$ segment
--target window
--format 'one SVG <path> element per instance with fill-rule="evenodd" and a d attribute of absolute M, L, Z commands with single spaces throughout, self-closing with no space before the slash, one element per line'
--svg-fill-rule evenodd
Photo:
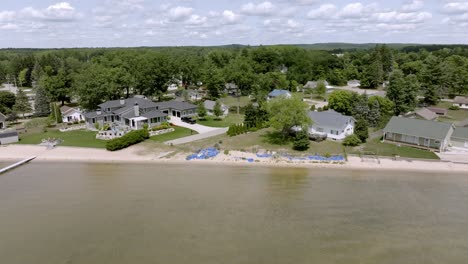
<path fill-rule="evenodd" d="M 109 108 L 107 108 L 107 111 L 110 112 L 112 110 Z"/>
<path fill-rule="evenodd" d="M 105 115 L 104 120 L 106 123 L 107 121 L 107 117 Z"/>
<path fill-rule="evenodd" d="M 92 122 L 93 124 L 97 121 L 96 120 L 95 118 L 92 118 Z"/>

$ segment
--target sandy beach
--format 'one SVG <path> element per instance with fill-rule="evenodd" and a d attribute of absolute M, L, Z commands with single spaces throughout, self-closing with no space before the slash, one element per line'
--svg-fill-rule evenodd
<path fill-rule="evenodd" d="M 228 155 L 221 153 L 216 158 L 205 160 L 195 160 L 187 161 L 186 156 L 192 153 L 180 153 L 173 155 L 169 152 L 160 150 L 160 152 L 154 151 L 149 153 L 142 147 L 138 146 L 134 146 L 121 151 L 114 152 L 110 152 L 103 149 L 97 149 L 70 147 L 57 147 L 53 149 L 48 149 L 44 146 L 26 145 L 10 145 L 0 147 L 0 161 L 15 161 L 27 158 L 32 156 L 36 156 L 35 162 L 87 162 L 110 163 L 147 163 L 178 164 L 201 163 L 209 165 L 256 166 L 291 167 L 346 169 L 363 170 L 384 170 L 407 171 L 420 171 L 463 172 L 468 172 L 468 164 L 464 164 L 438 161 L 414 160 L 394 160 L 389 158 L 371 159 L 367 159 L 363 160 L 359 157 L 348 157 L 348 162 L 333 164 L 308 161 L 291 161 L 286 159 L 258 158 L 255 154 L 237 151 L 231 151 Z M 250 163 L 245 160 L 250 158 L 256 161 Z"/>

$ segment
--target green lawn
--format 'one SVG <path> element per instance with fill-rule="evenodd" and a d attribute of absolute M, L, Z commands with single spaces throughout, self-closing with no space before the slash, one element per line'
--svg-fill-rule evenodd
<path fill-rule="evenodd" d="M 234 114 L 229 114 L 224 118 L 220 120 L 216 120 L 215 117 L 211 116 L 207 116 L 206 120 L 197 120 L 197 124 L 198 123 L 205 126 L 214 127 L 229 127 L 230 125 L 243 123 L 244 119 L 244 115 L 240 114 L 232 113 Z"/>
<path fill-rule="evenodd" d="M 439 117 L 439 120 L 444 122 L 455 123 L 456 123 L 463 120 L 468 118 L 468 111 L 466 110 L 448 110 L 448 113 L 446 117 Z M 448 108 L 453 104 L 450 102 L 440 102 L 436 107 L 449 109 Z"/>
<path fill-rule="evenodd" d="M 61 132 L 57 130 L 50 130 L 47 132 L 33 133 L 33 132 L 20 135 L 20 139 L 19 144 L 41 144 L 42 139 L 53 138 L 59 138 L 63 140 L 60 146 L 84 147 L 89 148 L 105 148 L 106 141 L 102 140 L 95 139 L 97 133 L 92 131 L 80 130 L 73 131 L 67 132 Z"/>
<path fill-rule="evenodd" d="M 251 99 L 247 96 L 242 96 L 238 98 L 237 97 L 227 96 L 228 97 L 220 98 L 219 101 L 229 107 L 236 107 L 239 105 L 241 106 L 239 107 L 244 107 L 251 103 Z"/>
<path fill-rule="evenodd" d="M 191 131 L 190 129 L 181 127 L 174 127 L 175 131 L 173 132 L 160 135 L 151 137 L 149 140 L 151 141 L 158 142 L 163 142 L 172 140 L 197 134 L 199 134 L 195 131 Z"/>
<path fill-rule="evenodd" d="M 393 144 L 387 143 L 381 143 L 379 138 L 371 140 L 362 146 L 362 151 L 357 148 L 349 151 L 349 153 L 356 154 L 370 154 L 374 155 L 383 156 L 393 157 L 397 155 L 401 157 L 411 158 L 428 159 L 439 159 L 439 157 L 434 153 L 430 151 L 415 148 L 404 146 L 398 146 Z"/>

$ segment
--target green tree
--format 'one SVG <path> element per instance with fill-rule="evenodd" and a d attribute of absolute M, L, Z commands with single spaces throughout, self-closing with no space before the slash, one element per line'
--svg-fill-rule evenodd
<path fill-rule="evenodd" d="M 366 120 L 361 118 L 357 120 L 355 126 L 354 130 L 354 134 L 359 138 L 362 143 L 365 143 L 367 139 L 369 136 L 368 129 L 368 125 Z"/>
<path fill-rule="evenodd" d="M 271 100 L 268 104 L 268 110 L 270 117 L 270 123 L 271 127 L 281 131 L 285 137 L 288 134 L 291 128 L 296 127 L 304 127 L 312 124 L 312 120 L 308 117 L 307 110 L 308 106 L 302 100 L 302 99 L 296 96 L 292 96 L 294 97 L 288 98 L 282 97 Z"/>
<path fill-rule="evenodd" d="M 415 108 L 417 101 L 417 94 L 419 90 L 419 84 L 415 75 L 404 76 L 401 70 L 395 70 L 390 76 L 389 85 L 387 89 L 387 98 L 393 102 L 395 107 L 394 114 L 398 115 L 401 113 L 406 113 L 413 110 Z"/>
<path fill-rule="evenodd" d="M 3 112 L 4 114 L 10 111 L 11 111 L 11 109 L 15 103 L 16 99 L 16 97 L 13 93 L 5 91 L 0 91 L 0 112 Z"/>
<path fill-rule="evenodd" d="M 367 120 L 370 126 L 373 127 L 379 126 L 378 125 L 382 117 L 381 114 L 379 101 L 375 100 L 371 100 L 373 101 L 368 100 L 368 104 L 369 110 L 367 117 Z"/>
<path fill-rule="evenodd" d="M 18 79 L 20 87 L 24 87 L 22 86 L 26 85 L 27 81 L 27 75 L 29 70 L 30 69 L 26 68 L 22 70 L 21 70 L 18 75 Z"/>
<path fill-rule="evenodd" d="M 341 86 L 345 86 L 347 84 L 347 80 L 343 71 L 344 70 L 338 69 L 334 69 L 334 70 L 330 72 L 328 79 L 331 85 Z"/>
<path fill-rule="evenodd" d="M 64 68 L 59 69 L 57 74 L 53 75 L 45 75 L 41 80 L 40 85 L 45 88 L 48 93 L 50 99 L 54 101 L 61 101 L 63 106 L 65 101 L 71 94 L 71 90 L 72 80 L 70 76 L 69 76 Z"/>
<path fill-rule="evenodd" d="M 354 134 L 348 136 L 344 139 L 343 144 L 345 146 L 357 146 L 362 143 L 358 136 Z"/>
<path fill-rule="evenodd" d="M 256 106 L 252 105 L 254 104 L 250 104 L 245 107 L 244 124 L 249 128 L 255 128 L 259 129 L 264 128 L 267 123 L 268 123 L 269 119 L 268 111 L 265 108 L 263 104 Z"/>
<path fill-rule="evenodd" d="M 208 93 L 211 98 L 215 99 L 219 98 L 221 92 L 224 88 L 225 84 L 225 82 L 222 74 L 219 69 L 211 68 L 208 72 L 205 83 L 208 90 Z"/>
<path fill-rule="evenodd" d="M 216 101 L 213 111 L 213 114 L 219 119 L 223 114 L 223 113 L 220 102 L 218 101 Z"/>
<path fill-rule="evenodd" d="M 338 90 L 331 93 L 328 100 L 329 102 L 328 106 L 329 108 L 341 113 L 345 115 L 352 115 L 353 111 L 354 104 L 353 99 L 354 99 L 353 92 L 342 90 Z"/>
<path fill-rule="evenodd" d="M 310 141 L 308 137 L 308 135 L 305 129 L 303 129 L 297 133 L 295 138 L 293 142 L 293 149 L 299 151 L 304 151 L 310 148 Z"/>
<path fill-rule="evenodd" d="M 48 99 L 46 90 L 41 86 L 39 86 L 36 91 L 35 103 L 34 107 L 35 111 L 35 115 L 40 117 L 44 117 L 49 115 L 51 111 L 50 110 L 50 104 L 49 99 Z"/>
<path fill-rule="evenodd" d="M 317 83 L 316 90 L 316 92 L 319 96 L 324 97 L 326 93 L 326 88 L 325 81 L 321 80 L 320 79 Z"/>
<path fill-rule="evenodd" d="M 202 120 L 204 120 L 205 119 L 207 115 L 207 111 L 205 107 L 203 102 L 200 102 L 198 105 L 198 111 L 197 109 L 198 115 L 198 117 Z"/>
<path fill-rule="evenodd" d="M 353 100 L 352 98 L 353 105 L 353 109 L 352 114 L 355 119 L 365 119 L 367 120 L 370 110 L 368 102 L 368 98 L 366 94 L 359 95 L 357 94 L 353 94 Z"/>
<path fill-rule="evenodd" d="M 20 88 L 19 88 L 16 96 L 15 105 L 14 105 L 12 110 L 17 113 L 22 114 L 24 118 L 24 115 L 24 114 L 32 111 L 32 108 L 28 100 L 28 98 L 25 92 Z"/>

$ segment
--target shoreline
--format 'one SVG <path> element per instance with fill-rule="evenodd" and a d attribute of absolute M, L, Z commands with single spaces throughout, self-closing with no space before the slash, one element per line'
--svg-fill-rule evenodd
<path fill-rule="evenodd" d="M 172 153 L 165 151 L 158 152 L 156 151 L 148 153 L 145 149 L 138 146 L 134 146 L 117 152 L 110 152 L 103 149 L 95 149 L 72 147 L 58 147 L 49 150 L 42 146 L 32 145 L 9 145 L 0 147 L 0 161 L 5 162 L 10 162 L 20 160 L 32 156 L 36 156 L 35 162 L 73 162 L 113 164 L 118 163 L 147 164 L 163 164 L 176 165 L 201 164 L 211 166 L 218 166 L 216 165 L 228 166 L 290 168 L 305 168 L 310 169 L 314 168 L 342 170 L 376 170 L 411 172 L 443 172 L 464 173 L 468 173 L 468 164 L 462 164 L 442 161 L 412 160 L 403 159 L 399 160 L 394 160 L 390 158 L 380 158 L 378 163 L 376 160 L 368 161 L 363 161 L 358 157 L 348 157 L 348 161 L 343 163 L 328 163 L 280 160 L 276 160 L 269 158 L 257 158 L 255 154 L 237 151 L 231 151 L 229 156 L 221 153 L 216 158 L 205 160 L 194 160 L 188 161 L 184 158 L 191 153 L 180 153 L 169 158 L 163 158 Z M 246 162 L 247 158 L 252 158 L 257 162 Z"/>

